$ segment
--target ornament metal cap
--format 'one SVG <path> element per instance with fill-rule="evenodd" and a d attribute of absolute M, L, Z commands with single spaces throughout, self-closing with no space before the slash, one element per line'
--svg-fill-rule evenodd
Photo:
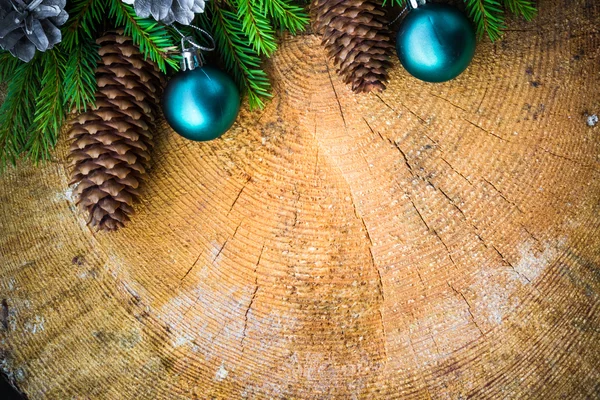
<path fill-rule="evenodd" d="M 182 58 L 181 63 L 181 71 L 190 71 L 203 66 L 204 62 L 201 51 L 211 51 L 215 49 L 216 45 L 212 36 L 204 30 L 193 25 L 189 25 L 189 27 L 193 28 L 200 32 L 210 43 L 210 47 L 201 46 L 195 42 L 193 37 L 184 35 L 181 31 L 172 25 L 171 26 L 181 37 L 181 54 Z M 186 46 L 187 43 L 190 46 Z"/>
<path fill-rule="evenodd" d="M 426 2 L 426 0 L 409 0 L 408 4 L 409 4 L 410 9 L 415 9 L 419 7 L 419 6 L 423 6 Z"/>
<path fill-rule="evenodd" d="M 182 48 L 181 53 L 182 58 L 181 63 L 181 71 L 193 70 L 197 68 L 202 67 L 203 63 L 202 57 L 199 51 L 194 47 L 185 47 L 184 42 L 186 40 L 190 40 L 190 37 L 185 37 L 181 39 Z"/>

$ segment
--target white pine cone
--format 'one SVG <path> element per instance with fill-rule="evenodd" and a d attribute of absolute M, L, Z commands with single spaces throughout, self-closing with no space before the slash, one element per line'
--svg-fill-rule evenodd
<path fill-rule="evenodd" d="M 26 62 L 30 61 L 35 54 L 36 49 L 43 52 L 51 48 L 62 40 L 61 33 L 59 27 L 67 21 L 68 15 L 64 8 L 67 0 L 0 0 L 0 48 L 10 51 L 12 55 Z"/>
<path fill-rule="evenodd" d="M 125 3 L 133 5 L 136 13 L 139 17 L 144 18 L 151 16 L 158 21 L 169 25 L 174 22 L 178 22 L 184 25 L 189 25 L 192 21 L 196 13 L 202 13 L 205 8 L 205 0 L 121 0 Z"/>

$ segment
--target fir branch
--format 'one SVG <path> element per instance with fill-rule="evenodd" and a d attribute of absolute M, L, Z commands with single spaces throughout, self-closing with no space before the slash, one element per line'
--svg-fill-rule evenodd
<path fill-rule="evenodd" d="M 486 32 L 492 42 L 501 37 L 501 31 L 505 28 L 503 11 L 498 0 L 464 0 L 469 14 L 476 26 L 477 34 L 481 39 Z"/>
<path fill-rule="evenodd" d="M 405 4 L 405 0 L 389 0 L 390 6 L 394 7 L 395 6 L 404 6 Z M 388 0 L 383 0 L 382 5 L 385 6 L 387 5 Z"/>
<path fill-rule="evenodd" d="M 76 50 L 86 39 L 93 39 L 101 27 L 103 19 L 105 16 L 106 0 L 73 0 L 68 3 L 67 11 L 69 14 L 69 18 L 65 25 L 61 28 L 62 36 L 61 46 L 66 50 L 67 54 L 72 51 Z"/>
<path fill-rule="evenodd" d="M 533 4 L 532 0 L 503 0 L 505 6 L 514 14 L 522 16 L 525 20 L 530 21 L 536 16 L 537 10 Z"/>
<path fill-rule="evenodd" d="M 66 60 L 58 47 L 45 53 L 42 59 L 43 71 L 41 82 L 42 88 L 35 100 L 35 112 L 33 122 L 29 129 L 28 140 L 24 148 L 34 162 L 49 159 L 50 155 L 50 149 L 55 146 L 60 132 L 65 115 L 63 104 L 63 82 Z"/>
<path fill-rule="evenodd" d="M 69 53 L 65 71 L 63 88 L 64 96 L 64 102 L 68 110 L 86 111 L 88 106 L 93 106 L 95 103 L 95 94 L 97 87 L 95 72 L 99 58 L 98 47 L 92 40 L 86 38 L 81 41 L 79 45 L 74 50 Z"/>
<path fill-rule="evenodd" d="M 110 0 L 109 17 L 115 19 L 115 27 L 125 25 L 125 34 L 132 37 L 135 44 L 139 46 L 140 52 L 148 59 L 154 61 L 162 72 L 166 74 L 166 66 L 167 64 L 176 69 L 179 68 L 177 61 L 170 57 L 168 54 L 176 49 L 175 43 L 168 29 L 163 25 L 150 18 L 138 18 L 133 8 L 129 5 L 124 3 L 120 0 Z"/>
<path fill-rule="evenodd" d="M 261 59 L 255 50 L 248 46 L 248 39 L 245 34 L 242 24 L 237 18 L 236 14 L 213 5 L 215 3 L 210 3 L 212 12 L 212 29 L 218 49 L 219 49 L 226 68 L 230 72 L 233 74 L 234 78 L 247 94 L 251 108 L 264 108 L 264 103 L 260 97 L 271 97 L 270 91 L 270 83 L 266 73 L 261 68 Z"/>
<path fill-rule="evenodd" d="M 39 90 L 40 83 L 39 81 L 40 67 L 37 56 L 28 63 L 19 63 L 9 81 L 6 99 L 0 108 L 0 168 L 4 167 L 8 161 L 14 165 L 27 140 L 27 133 L 30 125 L 33 120 L 35 108 L 35 98 Z"/>
<path fill-rule="evenodd" d="M 259 4 L 250 0 L 234 0 L 234 4 L 237 9 L 237 15 L 242 27 L 244 33 L 247 37 L 249 43 L 258 54 L 270 55 L 276 50 L 277 46 L 274 35 L 274 31 L 264 12 L 259 8 Z"/>
<path fill-rule="evenodd" d="M 0 50 L 0 82 L 6 82 L 10 80 L 19 66 L 22 62 L 7 51 L 3 50 Z"/>
<path fill-rule="evenodd" d="M 273 20 L 276 27 L 289 30 L 293 34 L 305 30 L 307 25 L 309 22 L 309 18 L 303 7 L 301 7 L 292 3 L 288 0 L 259 0 L 260 8 L 263 14 L 265 14 Z M 404 0 L 395 0 L 399 2 Z"/>

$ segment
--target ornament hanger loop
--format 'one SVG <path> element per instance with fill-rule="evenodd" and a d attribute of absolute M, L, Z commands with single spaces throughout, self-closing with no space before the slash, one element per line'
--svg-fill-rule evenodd
<path fill-rule="evenodd" d="M 407 0 L 405 5 L 400 12 L 392 21 L 387 24 L 389 26 L 393 25 L 399 19 L 407 12 L 410 10 L 412 10 L 424 5 L 425 5 L 427 0 Z"/>
<path fill-rule="evenodd" d="M 182 50 L 189 48 L 185 46 L 184 43 L 185 42 L 197 49 L 203 51 L 212 51 L 216 49 L 216 44 L 213 37 L 206 31 L 200 28 L 193 25 L 189 25 L 189 27 L 193 28 L 200 32 L 204 38 L 206 38 L 210 44 L 210 47 L 202 46 L 195 42 L 191 36 L 187 36 L 182 33 L 178 28 L 171 24 L 171 26 L 181 37 Z"/>
<path fill-rule="evenodd" d="M 209 47 L 202 46 L 195 42 L 193 37 L 184 35 L 178 28 L 173 25 L 170 26 L 181 36 L 181 57 L 182 55 L 181 67 L 182 71 L 193 70 L 203 66 L 204 62 L 201 51 L 212 51 L 216 48 L 216 44 L 213 38 L 209 33 L 202 29 L 193 25 L 188 25 L 200 32 L 207 40 L 211 46 Z"/>

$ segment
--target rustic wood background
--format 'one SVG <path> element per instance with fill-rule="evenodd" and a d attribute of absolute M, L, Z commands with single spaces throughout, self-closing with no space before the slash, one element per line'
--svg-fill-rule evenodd
<path fill-rule="evenodd" d="M 382 398 L 423 399 L 505 398 L 588 399 L 600 397 L 600 126 L 588 126 L 585 115 L 600 114 L 600 1 L 539 0 L 540 16 L 530 24 L 513 21 L 502 43 L 480 42 L 473 65 L 460 78 L 445 84 L 425 84 L 412 78 L 396 65 L 387 91 L 377 95 L 353 95 L 340 81 L 314 36 L 287 37 L 269 67 L 275 87 L 273 100 L 263 112 L 243 111 L 234 128 L 220 140 L 197 144 L 178 137 L 162 122 L 157 133 L 153 168 L 134 219 L 125 229 L 113 234 L 92 232 L 74 204 L 64 141 L 60 143 L 55 160 L 38 169 L 25 163 L 0 175 L 0 299 L 6 299 L 0 311 L 1 369 L 32 399 Z"/>

